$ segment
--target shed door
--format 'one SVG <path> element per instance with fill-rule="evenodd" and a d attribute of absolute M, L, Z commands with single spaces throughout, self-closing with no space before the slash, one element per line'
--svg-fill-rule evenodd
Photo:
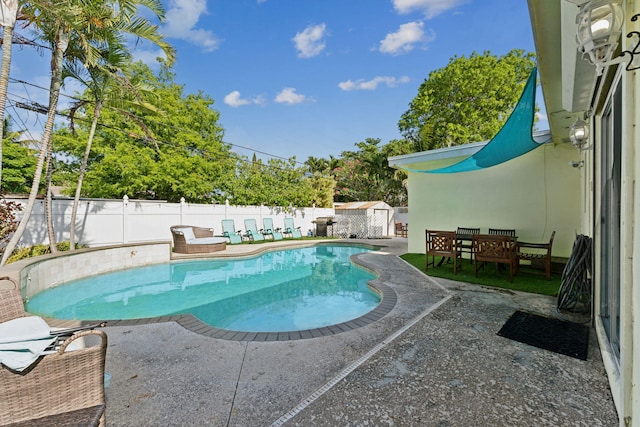
<path fill-rule="evenodd" d="M 373 226 L 374 233 L 373 237 L 380 238 L 384 237 L 389 235 L 388 231 L 389 211 L 385 209 L 374 209 L 374 228 Z"/>

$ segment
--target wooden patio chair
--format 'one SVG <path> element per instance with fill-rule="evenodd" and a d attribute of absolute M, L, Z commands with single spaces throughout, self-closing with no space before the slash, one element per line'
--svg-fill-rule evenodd
<path fill-rule="evenodd" d="M 533 262 L 540 261 L 544 263 L 546 276 L 547 280 L 551 280 L 551 255 L 553 242 L 556 232 L 552 231 L 549 243 L 541 243 L 517 242 L 517 269 L 519 269 L 521 259 Z"/>
<path fill-rule="evenodd" d="M 428 267 L 430 264 L 436 267 L 435 260 L 437 256 L 443 257 L 438 265 L 441 265 L 445 258 L 452 259 L 453 261 L 454 274 L 456 274 L 458 267 L 462 268 L 462 264 L 458 265 L 457 261 L 461 256 L 461 252 L 458 246 L 458 240 L 455 231 L 447 231 L 425 230 L 426 246 L 426 261 L 425 270 L 428 271 Z M 429 256 L 433 257 L 430 263 L 429 261 Z"/>
<path fill-rule="evenodd" d="M 92 329 L 73 332 L 50 354 L 43 355 L 34 364 L 19 372 L 0 365 L 0 401 L 2 405 L 0 412 L 0 425 L 105 425 L 105 405 L 104 372 L 107 342 L 106 334 L 99 330 Z M 0 277 L 0 323 L 27 316 L 17 283 L 7 277 Z M 99 342 L 88 345 L 91 337 Z M 88 341 L 80 345 L 70 345 L 81 343 L 84 339 Z M 72 347 L 83 347 L 71 350 Z"/>
<path fill-rule="evenodd" d="M 407 237 L 408 235 L 408 226 L 406 226 L 401 222 L 396 222 L 395 225 L 395 235 L 399 237 Z"/>
<path fill-rule="evenodd" d="M 488 234 L 491 235 L 501 235 L 513 237 L 516 237 L 516 230 L 514 229 L 503 229 L 489 228 L 488 230 Z"/>
<path fill-rule="evenodd" d="M 479 263 L 482 263 L 481 268 L 485 268 L 486 262 L 496 263 L 499 267 L 500 263 L 509 265 L 510 275 L 510 282 L 513 283 L 513 278 L 517 269 L 517 255 L 516 238 L 511 236 L 503 235 L 477 234 L 473 236 L 474 266 L 475 277 L 477 277 Z"/>
<path fill-rule="evenodd" d="M 465 253 L 469 253 L 470 257 L 470 263 L 473 263 L 473 244 L 472 239 L 473 235 L 480 233 L 480 228 L 458 227 L 456 233 L 459 241 L 459 245 L 461 252 Z"/>

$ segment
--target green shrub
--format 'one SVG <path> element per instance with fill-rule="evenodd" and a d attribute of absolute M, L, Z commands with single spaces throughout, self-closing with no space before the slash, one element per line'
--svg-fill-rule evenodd
<path fill-rule="evenodd" d="M 7 264 L 28 258 L 49 254 L 51 253 L 50 246 L 43 244 L 38 244 L 38 245 L 27 247 L 23 247 L 15 249 L 12 255 L 7 259 Z M 58 242 L 56 246 L 58 251 L 61 252 L 69 251 L 70 247 L 70 242 L 66 241 Z M 77 244 L 76 247 L 79 248 L 86 247 L 86 245 Z"/>

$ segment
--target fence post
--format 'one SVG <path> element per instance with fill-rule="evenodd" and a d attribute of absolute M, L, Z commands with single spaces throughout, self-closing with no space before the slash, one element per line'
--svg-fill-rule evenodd
<path fill-rule="evenodd" d="M 123 243 L 128 243 L 128 205 L 129 199 L 127 195 L 123 195 L 123 200 Z"/>
<path fill-rule="evenodd" d="M 180 225 L 185 224 L 184 217 L 184 211 L 183 213 L 185 206 L 185 198 L 183 197 L 181 197 L 180 202 Z"/>

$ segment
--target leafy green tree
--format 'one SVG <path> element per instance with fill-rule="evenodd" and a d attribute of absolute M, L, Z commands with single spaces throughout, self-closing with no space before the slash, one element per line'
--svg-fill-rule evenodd
<path fill-rule="evenodd" d="M 21 132 L 15 132 L 11 130 L 10 124 L 10 116 L 4 119 L 3 133 L 4 137 L 3 142 L 3 155 L 2 160 L 4 173 L 2 178 L 1 187 L 2 193 L 27 193 L 31 186 L 37 159 L 37 151 L 27 147 L 27 141 L 20 141 Z"/>
<path fill-rule="evenodd" d="M 84 65 L 78 61 L 68 62 L 64 68 L 64 75 L 78 81 L 87 88 L 85 95 L 90 96 L 92 101 L 88 106 L 90 111 L 93 106 L 93 116 L 83 157 L 79 169 L 70 222 L 70 250 L 75 250 L 75 225 L 83 181 L 86 171 L 93 141 L 103 106 L 107 105 L 125 116 L 136 110 L 144 109 L 156 112 L 156 108 L 145 99 L 157 100 L 147 84 L 138 80 L 135 86 L 126 74 L 127 67 L 130 63 L 131 56 L 121 43 L 112 43 L 104 46 L 101 50 L 100 60 L 95 64 Z M 75 103 L 71 117 L 74 121 L 76 111 L 83 106 L 87 106 L 89 101 L 82 100 Z"/>
<path fill-rule="evenodd" d="M 161 3 L 157 0 L 57 0 L 51 1 L 25 3 L 22 12 L 26 15 L 27 26 L 31 26 L 38 38 L 47 42 L 52 50 L 50 87 L 48 112 L 29 198 L 18 228 L 9 242 L 0 264 L 4 265 L 26 229 L 36 198 L 45 161 L 49 164 L 52 150 L 52 138 L 62 78 L 63 58 L 82 58 L 85 65 L 94 64 L 97 57 L 97 47 L 102 43 L 109 43 L 119 34 L 125 33 L 134 38 L 148 40 L 162 48 L 170 62 L 175 56 L 174 49 L 162 39 L 157 26 L 151 24 L 148 19 L 139 15 L 138 6 L 144 6 L 147 12 L 161 20 L 165 17 Z M 47 188 L 46 207 L 49 238 L 52 254 L 57 251 L 51 217 L 50 188 Z M 51 183 L 51 168 L 49 165 L 47 183 Z M 6 95 L 0 91 L 0 96 Z"/>
<path fill-rule="evenodd" d="M 305 176 L 306 170 L 302 167 L 296 167 L 295 156 L 286 161 L 281 159 L 269 159 L 266 165 L 254 155 L 251 161 L 244 157 L 238 158 L 235 178 L 230 181 L 226 195 L 234 205 L 249 205 L 292 206 L 309 206 L 312 202 L 312 191 L 310 182 Z"/>
<path fill-rule="evenodd" d="M 311 203 L 317 207 L 324 208 L 332 208 L 333 206 L 336 183 L 336 180 L 331 176 L 325 176 L 317 173 L 312 176 L 307 178 L 307 180 L 311 188 L 312 194 Z"/>
<path fill-rule="evenodd" d="M 526 83 L 528 77 L 535 64 L 535 55 L 521 50 L 513 50 L 503 56 L 496 56 L 487 51 L 481 55 L 475 52 L 468 57 L 453 57 L 447 66 L 431 72 L 428 78 L 421 85 L 416 96 L 409 105 L 409 109 L 401 116 L 398 126 L 402 135 L 414 145 L 414 151 L 422 151 L 490 139 L 497 133 L 509 116 L 516 104 Z"/>
<path fill-rule="evenodd" d="M 309 156 L 307 160 L 304 163 L 308 169 L 311 174 L 318 173 L 324 173 L 329 172 L 329 162 L 327 159 L 314 157 L 315 156 Z"/>
<path fill-rule="evenodd" d="M 406 177 L 400 172 L 388 167 L 388 157 L 401 154 L 406 154 L 410 148 L 410 144 L 403 140 L 395 140 L 386 145 L 380 146 L 380 139 L 368 138 L 364 141 L 356 144 L 358 151 L 346 151 L 342 153 L 341 165 L 333 170 L 334 175 L 337 182 L 336 189 L 336 201 L 346 202 L 353 201 L 370 201 L 379 200 L 384 201 L 393 206 L 400 206 L 407 203 L 406 190 L 402 182 Z"/>
<path fill-rule="evenodd" d="M 328 159 L 311 156 L 305 162 L 308 172 L 308 178 L 312 191 L 312 202 L 317 207 L 329 208 L 333 207 L 334 198 L 336 185 L 336 181 L 333 175 L 333 171 L 341 162 L 332 156 Z"/>
<path fill-rule="evenodd" d="M 133 198 L 156 199 L 178 202 L 183 196 L 188 202 L 209 203 L 221 199 L 228 182 L 234 178 L 235 160 L 228 145 L 223 142 L 223 130 L 219 124 L 219 113 L 211 108 L 214 100 L 202 94 L 184 94 L 183 87 L 174 82 L 174 75 L 165 63 L 156 76 L 147 65 L 135 63 L 128 73 L 128 79 L 135 88 L 145 81 L 158 101 L 159 113 L 150 108 L 140 108 L 131 103 L 127 115 L 122 110 L 109 105 L 102 110 L 100 123 L 97 127 L 87 162 L 86 172 L 81 193 L 86 197 L 120 198 L 126 195 Z M 93 113 L 90 108 L 83 113 L 88 120 L 81 120 L 82 114 L 78 115 L 74 132 L 67 128 L 56 131 L 56 144 L 61 154 L 70 159 L 67 167 L 79 173 L 88 135 L 90 131 L 90 118 Z M 70 191 L 75 190 L 75 183 L 69 182 Z"/>

